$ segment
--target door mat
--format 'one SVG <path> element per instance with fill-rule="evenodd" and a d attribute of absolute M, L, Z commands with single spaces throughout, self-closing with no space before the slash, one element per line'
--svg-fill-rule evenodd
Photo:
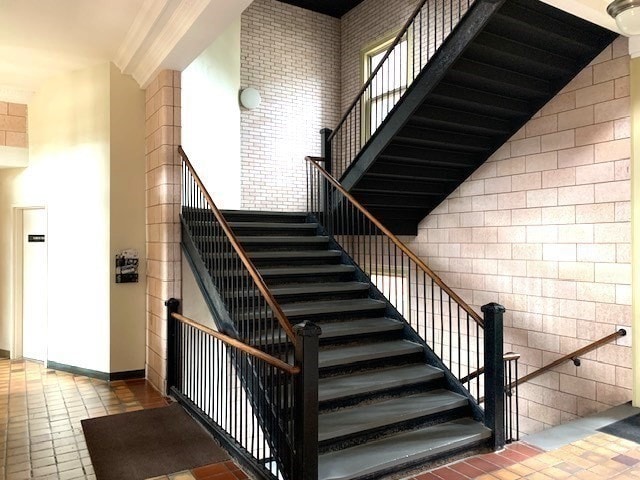
<path fill-rule="evenodd" d="M 227 454 L 205 430 L 178 404 L 174 403 L 170 406 L 82 420 L 82 426 L 97 480 L 142 480 L 152 477 L 169 474 L 223 461 L 229 458 Z"/>
<path fill-rule="evenodd" d="M 598 431 L 619 437 L 638 443 L 640 443 L 640 413 L 623 419 L 601 428 Z"/>

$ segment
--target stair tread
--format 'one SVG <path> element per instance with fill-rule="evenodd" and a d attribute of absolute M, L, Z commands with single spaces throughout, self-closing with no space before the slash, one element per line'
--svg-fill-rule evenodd
<path fill-rule="evenodd" d="M 382 301 L 368 298 L 362 299 L 335 300 L 325 301 L 315 301 L 294 303 L 281 305 L 283 312 L 289 317 L 294 317 L 315 314 L 365 311 L 383 309 L 386 307 L 386 303 Z"/>
<path fill-rule="evenodd" d="M 324 378 L 319 380 L 319 398 L 321 402 L 339 399 L 361 394 L 370 393 L 437 380 L 443 377 L 443 371 L 435 367 L 425 364 L 413 364 L 395 367 Z"/>
<path fill-rule="evenodd" d="M 298 266 L 276 267 L 258 268 L 259 273 L 264 277 L 277 276 L 325 274 L 340 273 L 350 273 L 355 271 L 355 267 L 350 265 L 338 264 L 336 265 L 320 265 Z"/>
<path fill-rule="evenodd" d="M 241 243 L 252 244 L 287 243 L 327 243 L 330 237 L 324 236 L 292 237 L 293 236 L 274 236 L 264 235 L 262 236 L 238 236 L 238 241 Z"/>
<path fill-rule="evenodd" d="M 368 283 L 360 282 L 325 282 L 323 283 L 312 283 L 289 285 L 280 285 L 271 287 L 270 290 L 273 296 L 277 297 L 286 296 L 301 296 L 322 293 L 344 293 L 365 292 L 369 290 L 370 286 Z M 230 296 L 235 296 L 258 295 L 255 291 L 247 292 L 241 290 L 237 290 L 232 292 Z"/>
<path fill-rule="evenodd" d="M 390 436 L 368 443 L 333 452 L 326 453 L 319 456 L 319 480 L 349 480 L 396 467 L 409 463 L 427 459 L 454 449 L 460 449 L 490 437 L 491 431 L 469 417 L 448 422 Z"/>
<path fill-rule="evenodd" d="M 318 227 L 316 223 L 301 223 L 267 222 L 253 222 L 249 221 L 241 222 L 232 221 L 227 223 L 233 228 L 244 228 L 267 229 L 278 229 L 307 230 L 305 229 L 314 230 Z"/>
<path fill-rule="evenodd" d="M 319 356 L 319 367 L 323 368 L 349 364 L 395 356 L 399 356 L 413 354 L 423 352 L 422 346 L 407 340 L 395 340 L 393 341 L 381 342 L 373 344 L 364 344 L 352 346 L 337 347 L 328 349 L 320 349 Z"/>
<path fill-rule="evenodd" d="M 468 405 L 468 398 L 445 389 L 439 389 L 423 393 L 393 398 L 382 401 L 356 406 L 321 414 L 319 418 L 319 441 L 324 441 L 386 426 L 443 412 Z"/>
<path fill-rule="evenodd" d="M 287 259 L 294 258 L 298 259 L 311 258 L 328 258 L 339 257 L 343 254 L 337 250 L 312 250 L 310 251 L 270 251 L 248 252 L 248 256 L 253 259 Z"/>
<path fill-rule="evenodd" d="M 398 320 L 384 317 L 379 318 L 369 318 L 325 323 L 317 322 L 322 331 L 320 338 L 326 339 L 329 338 L 336 338 L 348 336 L 354 336 L 385 332 L 390 332 L 400 330 L 404 327 L 404 323 Z M 251 342 L 255 345 L 267 341 L 272 342 L 273 339 L 279 338 L 282 342 L 287 341 L 288 337 L 284 331 L 279 330 L 276 334 L 266 333 L 260 336 L 257 341 Z"/>
<path fill-rule="evenodd" d="M 280 211 L 282 212 L 274 211 L 265 211 L 261 210 L 257 211 L 247 210 L 223 210 L 220 212 L 224 215 L 242 215 L 253 216 L 257 215 L 272 216 L 281 216 L 285 217 L 296 216 L 307 216 L 307 212 L 298 212 Z"/>

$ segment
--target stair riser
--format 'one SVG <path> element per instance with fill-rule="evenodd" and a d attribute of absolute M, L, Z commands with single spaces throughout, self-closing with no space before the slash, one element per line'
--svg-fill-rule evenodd
<path fill-rule="evenodd" d="M 223 211 L 224 218 L 228 222 L 261 222 L 284 223 L 305 223 L 307 218 L 307 214 L 291 215 L 279 215 L 276 213 L 271 212 L 253 213 L 242 213 Z"/>
<path fill-rule="evenodd" d="M 342 398 L 323 401 L 319 404 L 321 412 L 329 411 L 359 405 L 365 402 L 377 401 L 419 393 L 426 392 L 432 390 L 446 388 L 446 384 L 443 378 L 439 379 L 407 385 L 399 387 L 364 393 Z"/>
<path fill-rule="evenodd" d="M 249 252 L 274 251 L 308 251 L 327 250 L 328 246 L 328 242 L 309 243 L 295 242 L 289 243 L 262 243 L 258 244 L 246 243 L 241 244 L 245 251 Z"/>
<path fill-rule="evenodd" d="M 366 370 L 410 364 L 420 362 L 424 362 L 424 353 L 415 353 L 413 354 L 396 356 L 373 360 L 369 360 L 361 362 L 348 363 L 334 366 L 320 368 L 320 375 L 321 377 L 339 374 L 341 375 L 353 373 Z"/>
<path fill-rule="evenodd" d="M 384 309 L 377 309 L 373 310 L 355 311 L 311 314 L 297 315 L 286 315 L 292 324 L 300 323 L 306 320 L 311 321 L 334 321 L 355 320 L 359 319 L 380 317 L 384 315 Z M 273 318 L 265 318 L 263 321 L 266 326 L 270 325 L 274 322 Z M 257 328 L 260 325 L 256 325 Z"/>
<path fill-rule="evenodd" d="M 404 431 L 427 427 L 470 416 L 470 409 L 467 407 L 461 407 L 434 414 L 420 417 L 353 434 L 320 442 L 319 445 L 320 454 L 336 450 L 340 450 L 369 442 Z"/>
<path fill-rule="evenodd" d="M 332 273 L 330 274 L 325 273 L 321 274 L 315 274 L 312 276 L 308 275 L 292 276 L 271 276 L 263 277 L 268 286 L 288 285 L 295 284 L 322 282 L 331 282 L 348 281 L 353 280 L 353 273 Z"/>
<path fill-rule="evenodd" d="M 288 266 L 333 265 L 339 264 L 341 259 L 340 256 L 334 256 L 330 257 L 323 257 L 301 258 L 291 257 L 287 260 L 277 259 L 252 259 L 252 262 L 258 269 L 262 267 L 286 267 Z"/>
<path fill-rule="evenodd" d="M 243 227 L 232 227 L 234 234 L 238 236 L 261 236 L 265 235 L 284 236 L 298 237 L 299 236 L 311 236 L 316 234 L 316 228 L 296 228 L 276 227 L 267 229 L 261 228 Z M 211 234 L 212 230 L 211 223 L 204 225 L 199 222 L 198 223 L 190 222 L 189 227 L 193 235 L 198 236 Z"/>
<path fill-rule="evenodd" d="M 285 305 L 293 303 L 306 302 L 310 301 L 345 300 L 368 298 L 368 290 L 364 290 L 360 291 L 334 292 L 327 293 L 323 292 L 295 295 L 274 295 L 280 305 Z M 264 300 L 262 299 L 253 300 L 249 299 L 248 302 L 255 301 L 255 306 L 264 306 Z"/>

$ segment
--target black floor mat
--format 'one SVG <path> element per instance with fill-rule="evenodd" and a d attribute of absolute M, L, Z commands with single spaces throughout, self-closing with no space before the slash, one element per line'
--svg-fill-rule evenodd
<path fill-rule="evenodd" d="M 626 439 L 640 444 L 640 413 L 598 429 L 598 431 Z"/>

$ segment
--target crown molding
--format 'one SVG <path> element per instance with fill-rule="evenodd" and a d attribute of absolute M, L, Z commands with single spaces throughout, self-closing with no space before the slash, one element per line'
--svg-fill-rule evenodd
<path fill-rule="evenodd" d="M 178 43 L 187 33 L 200 16 L 209 5 L 212 0 L 182 0 L 162 27 L 144 55 L 141 56 L 141 60 L 132 70 L 132 75 L 141 87 L 145 88 L 150 82 L 158 71 L 163 68 L 163 62 L 172 52 Z"/>
<path fill-rule="evenodd" d="M 31 98 L 35 92 L 33 91 L 25 90 L 5 85 L 0 85 L 0 101 L 24 104 L 28 104 Z"/>
<path fill-rule="evenodd" d="M 629 53 L 632 58 L 636 58 L 640 57 L 640 35 L 637 35 L 629 37 Z"/>
<path fill-rule="evenodd" d="M 116 54 L 114 62 L 120 69 L 124 73 L 130 73 L 131 64 L 137 53 L 138 54 L 168 5 L 168 0 L 145 0 L 137 14 Z"/>

